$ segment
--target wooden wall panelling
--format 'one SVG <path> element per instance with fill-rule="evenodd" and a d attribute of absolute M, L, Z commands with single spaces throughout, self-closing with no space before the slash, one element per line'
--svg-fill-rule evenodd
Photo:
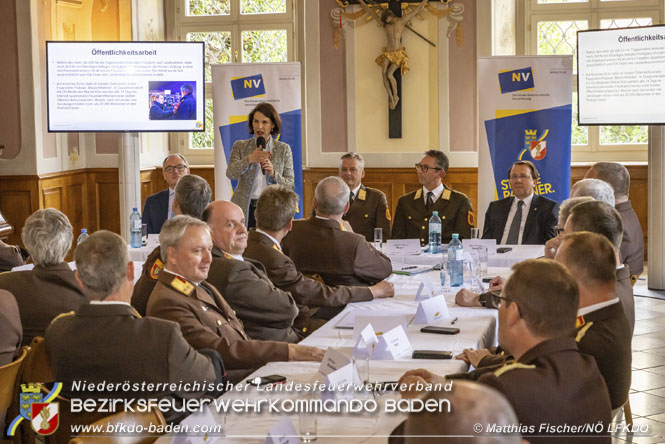
<path fill-rule="evenodd" d="M 154 187 L 154 181 L 153 177 L 155 173 L 155 167 L 147 170 L 140 170 L 141 196 L 141 207 L 140 212 L 144 208 L 146 199 L 148 196 L 157 192 Z"/>
<path fill-rule="evenodd" d="M 103 229 L 111 231 L 116 233 L 120 233 L 120 209 L 119 188 L 118 169 L 96 169 L 91 171 L 89 200 L 95 207 L 93 224 L 96 230 Z"/>
<path fill-rule="evenodd" d="M 22 245 L 21 238 L 21 233 L 25 220 L 31 214 L 39 208 L 38 176 L 4 176 L 0 178 L 0 206 L 3 215 L 9 224 L 13 226 L 14 232 L 7 239 L 7 243 Z"/>
<path fill-rule="evenodd" d="M 73 228 L 74 237 L 72 246 L 74 247 L 77 238 L 82 228 L 87 228 L 91 231 L 88 225 L 88 212 L 89 206 L 85 204 L 87 199 L 87 178 L 88 174 L 87 170 L 75 170 L 64 172 L 56 173 L 40 176 L 39 180 L 40 200 L 40 208 L 54 208 L 63 212 L 68 218 Z"/>

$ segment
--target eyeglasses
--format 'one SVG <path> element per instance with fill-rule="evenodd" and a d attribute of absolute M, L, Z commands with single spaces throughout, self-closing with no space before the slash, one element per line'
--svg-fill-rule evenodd
<path fill-rule="evenodd" d="M 503 300 L 508 301 L 510 301 L 516 304 L 520 317 L 521 317 L 521 313 L 519 307 L 516 300 L 501 295 L 499 290 L 495 290 L 489 292 L 489 297 L 491 301 L 491 305 L 497 307 L 501 305 Z"/>
<path fill-rule="evenodd" d="M 435 167 L 431 167 L 426 165 L 422 165 L 418 163 L 416 163 L 415 166 L 416 170 L 426 173 L 430 170 L 434 170 L 439 171 L 443 169 L 441 168 Z"/>
<path fill-rule="evenodd" d="M 164 168 L 164 171 L 168 173 L 173 173 L 175 169 L 177 172 L 181 172 L 185 171 L 188 167 L 187 165 L 179 164 L 180 165 L 173 166 L 169 166 Z"/>
<path fill-rule="evenodd" d="M 532 180 L 532 177 L 527 175 L 511 175 L 509 179 L 512 181 L 522 180 L 526 181 L 527 180 Z"/>

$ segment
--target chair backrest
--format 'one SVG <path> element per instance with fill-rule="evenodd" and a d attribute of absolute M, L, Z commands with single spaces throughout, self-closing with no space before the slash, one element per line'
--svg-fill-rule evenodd
<path fill-rule="evenodd" d="M 14 390 L 21 366 L 28 353 L 28 347 L 23 347 L 19 357 L 10 363 L 0 367 L 0 412 L 6 411 L 14 400 Z"/>
<path fill-rule="evenodd" d="M 150 412 L 119 412 L 91 423 L 91 427 L 100 426 L 100 430 L 106 430 L 108 424 L 113 424 L 142 425 L 146 429 L 152 424 L 158 426 L 165 426 L 166 422 L 164 417 L 158 409 L 154 409 Z M 69 444 L 109 444 L 109 436 L 102 434 L 98 436 L 92 436 L 87 432 L 85 437 L 78 437 L 70 439 Z M 121 440 L 122 444 L 150 444 L 157 440 L 155 433 L 151 433 L 147 436 L 143 436 L 139 435 L 116 438 Z"/>
<path fill-rule="evenodd" d="M 46 345 L 43 337 L 34 337 L 30 345 L 30 350 L 24 364 L 21 375 L 21 383 L 45 383 L 54 382 L 55 378 L 46 349 Z"/>

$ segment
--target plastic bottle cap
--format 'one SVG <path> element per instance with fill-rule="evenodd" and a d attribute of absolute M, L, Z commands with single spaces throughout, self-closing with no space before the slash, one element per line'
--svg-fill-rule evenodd
<path fill-rule="evenodd" d="M 135 206 L 133 209 L 133 212 L 137 212 L 137 208 Z"/>
<path fill-rule="evenodd" d="M 438 211 L 433 211 L 432 214 L 434 216 L 438 216 Z"/>
<path fill-rule="evenodd" d="M 459 238 L 459 234 L 457 233 L 453 233 L 452 236 L 453 239 L 457 239 Z"/>
<path fill-rule="evenodd" d="M 87 229 L 86 228 L 82 228 L 81 231 L 82 234 L 86 234 L 87 233 Z"/>

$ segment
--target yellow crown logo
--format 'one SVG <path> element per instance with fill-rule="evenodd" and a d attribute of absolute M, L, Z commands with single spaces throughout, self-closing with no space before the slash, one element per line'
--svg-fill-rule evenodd
<path fill-rule="evenodd" d="M 23 393 L 40 393 L 42 385 L 43 384 L 37 383 L 31 383 L 27 384 L 21 384 L 21 389 Z"/>

